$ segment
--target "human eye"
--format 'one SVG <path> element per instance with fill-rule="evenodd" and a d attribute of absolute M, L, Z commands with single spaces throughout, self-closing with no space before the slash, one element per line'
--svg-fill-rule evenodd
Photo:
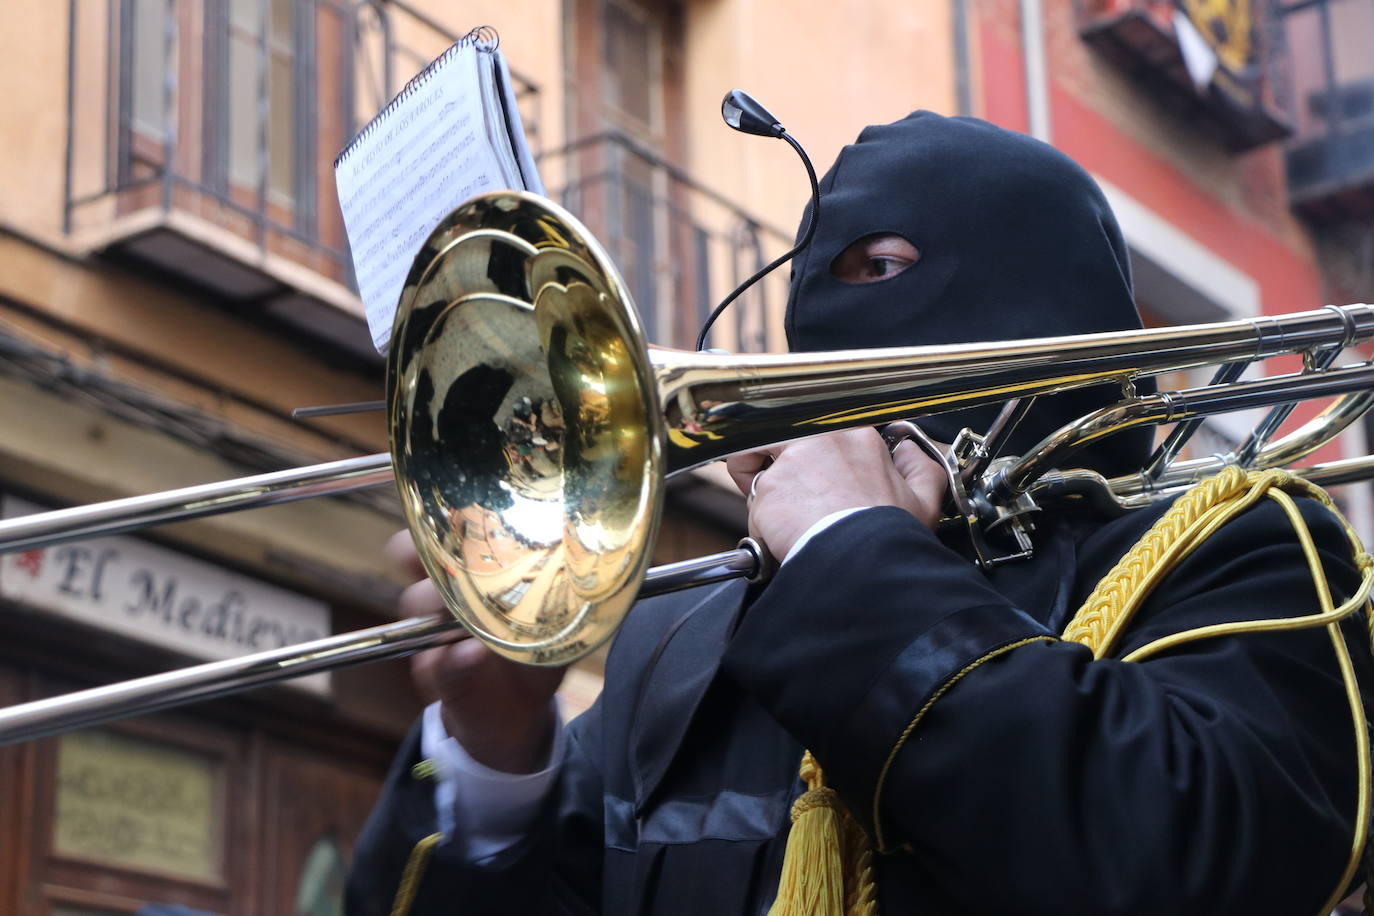
<path fill-rule="evenodd" d="M 910 260 L 893 256 L 869 256 L 867 263 L 867 275 L 873 279 L 882 279 L 897 274 L 914 262 Z"/>
<path fill-rule="evenodd" d="M 831 264 L 831 273 L 843 282 L 852 283 L 868 283 L 877 282 L 897 275 L 911 267 L 920 257 L 920 251 L 904 237 L 891 233 L 879 233 L 863 237 L 846 248 Z"/>

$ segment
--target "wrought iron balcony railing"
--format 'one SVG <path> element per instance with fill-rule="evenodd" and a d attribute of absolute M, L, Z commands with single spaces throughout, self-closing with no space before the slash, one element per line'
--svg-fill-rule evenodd
<path fill-rule="evenodd" d="M 790 246 L 792 237 L 778 227 L 770 226 L 624 132 L 608 131 L 584 137 L 541 157 L 540 163 L 552 196 L 585 221 L 610 252 L 630 288 L 652 342 L 690 349 L 707 314 L 733 288 Z M 786 349 L 781 322 L 789 285 L 787 267 L 774 272 L 737 300 L 715 325 L 709 343 L 740 353 Z M 550 174 L 562 176 L 560 184 L 549 181 Z"/>
<path fill-rule="evenodd" d="M 64 220 L 67 233 L 98 249 L 152 263 L 207 290 L 228 306 L 283 322 L 373 360 L 356 297 L 347 242 L 334 191 L 331 161 L 357 128 L 383 105 L 403 81 L 454 41 L 454 34 L 402 1 L 317 0 L 68 0 L 71 23 Z M 525 127 L 551 192 L 603 238 L 627 280 L 655 342 L 689 347 L 705 314 L 734 286 L 788 246 L 790 234 L 762 222 L 627 134 L 607 131 L 540 155 L 539 91 L 528 80 L 515 76 Z M 739 351 L 781 349 L 787 273 L 782 270 L 745 295 L 718 325 L 712 343 Z"/>
<path fill-rule="evenodd" d="M 1290 196 L 1296 208 L 1319 220 L 1337 221 L 1351 217 L 1374 218 L 1374 50 L 1374 0 L 1299 0 L 1283 4 L 1284 31 L 1291 67 L 1288 103 L 1295 130 L 1287 155 Z"/>
<path fill-rule="evenodd" d="M 1225 145 L 1236 151 L 1248 150 L 1287 136 L 1291 130 L 1274 95 L 1284 62 L 1282 44 L 1274 36 L 1277 21 L 1269 0 L 1240 3 L 1205 4 L 1172 0 L 1074 0 L 1075 16 L 1084 41 L 1196 123 L 1209 126 Z"/>

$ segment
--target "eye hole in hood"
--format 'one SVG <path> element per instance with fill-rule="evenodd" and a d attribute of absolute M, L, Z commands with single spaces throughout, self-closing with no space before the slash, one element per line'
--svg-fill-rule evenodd
<path fill-rule="evenodd" d="M 898 233 L 872 233 L 854 241 L 830 262 L 830 273 L 842 282 L 856 284 L 879 282 L 893 278 L 911 268 L 920 260 L 921 254 L 919 248 Z"/>

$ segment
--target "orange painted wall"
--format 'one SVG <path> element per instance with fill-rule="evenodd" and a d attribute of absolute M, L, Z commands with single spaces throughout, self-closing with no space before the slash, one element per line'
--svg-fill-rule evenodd
<path fill-rule="evenodd" d="M 1098 177 L 1118 187 L 1259 284 L 1262 312 L 1273 314 L 1317 308 L 1327 302 L 1328 291 L 1305 227 L 1288 209 L 1281 144 L 1275 143 L 1246 154 L 1230 153 L 1203 128 L 1169 111 L 1145 88 L 1101 58 L 1078 37 L 1070 3 L 1044 3 L 1051 141 Z M 1010 129 L 1027 131 L 1029 122 L 1018 4 L 1012 0 L 975 0 L 972 7 L 971 50 L 975 113 Z M 1304 405 L 1285 428 L 1312 416 L 1320 405 Z M 1291 371 L 1297 368 L 1296 358 L 1275 361 L 1270 371 Z M 1340 457 L 1339 448 L 1333 444 L 1315 456 L 1319 461 Z"/>
<path fill-rule="evenodd" d="M 1324 285 L 1304 229 L 1287 211 L 1282 182 L 1281 148 L 1276 144 L 1242 156 L 1209 150 L 1219 162 L 1197 167 L 1197 160 L 1187 158 L 1192 149 L 1177 150 L 1173 155 L 1160 147 L 1171 138 L 1161 130 L 1146 140 L 1140 135 L 1151 128 L 1148 117 L 1136 117 L 1137 130 L 1124 130 L 1110 105 L 1121 96 L 1121 77 L 1077 38 L 1067 3 L 1046 5 L 1052 142 L 1091 171 L 1121 188 L 1260 284 L 1265 313 L 1292 311 L 1321 305 Z M 1024 131 L 1028 126 L 1024 66 L 1014 2 L 983 3 L 983 11 L 997 13 L 996 19 L 981 17 L 975 32 L 979 114 L 1003 126 Z M 1098 93 L 1095 76 L 1110 84 Z M 1061 39 L 1067 30 L 1076 44 L 1066 45 Z M 1218 169 L 1228 173 L 1224 182 L 1215 182 Z M 1220 145 L 1204 135 L 1201 142 Z"/>

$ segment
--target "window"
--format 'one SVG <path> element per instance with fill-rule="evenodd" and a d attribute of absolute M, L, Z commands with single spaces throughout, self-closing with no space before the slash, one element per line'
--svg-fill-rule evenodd
<path fill-rule="evenodd" d="M 157 175 L 167 142 L 174 141 L 178 123 L 185 119 L 185 112 L 179 109 L 177 64 L 181 50 L 179 46 L 185 23 L 185 13 L 167 0 L 127 0 L 119 8 L 117 54 L 120 64 L 117 80 L 119 114 L 117 138 L 118 154 L 115 169 L 120 182 L 139 182 Z"/>
<path fill-rule="evenodd" d="M 174 142 L 172 170 L 222 196 L 258 210 L 273 205 L 282 221 L 312 236 L 316 199 L 315 152 L 322 105 L 316 98 L 318 57 L 315 37 L 321 15 L 331 34 L 338 30 L 337 15 L 323 9 L 315 0 L 210 0 L 201 7 L 158 0 L 128 0 L 122 5 L 120 95 L 120 175 L 127 181 L 159 175 L 166 165 L 163 141 Z M 341 135 L 349 127 L 329 118 L 330 129 Z M 202 172 L 196 176 L 188 167 L 199 158 Z M 188 38 L 203 33 L 203 41 Z"/>
<path fill-rule="evenodd" d="M 134 52 L 128 58 L 132 61 L 130 110 L 133 126 L 140 133 L 158 139 L 164 138 L 168 114 L 166 109 L 167 33 L 168 13 L 166 0 L 134 0 L 127 9 Z"/>
<path fill-rule="evenodd" d="M 507 611 L 514 610 L 529 590 L 533 583 L 529 578 L 518 582 L 495 597 L 497 601 Z"/>
<path fill-rule="evenodd" d="M 663 234 L 658 231 L 655 205 L 657 176 L 651 163 L 622 149 L 614 148 L 610 151 L 613 173 L 618 179 L 609 189 L 611 201 L 608 229 L 615 245 L 618 265 L 631 289 L 639 311 L 646 324 L 646 333 L 651 340 L 658 339 L 657 260 L 664 256 L 658 249 Z"/>
<path fill-rule="evenodd" d="M 455 41 L 455 36 L 405 4 L 327 0 L 107 0 L 108 15 L 98 15 L 95 4 L 76 3 L 82 25 L 96 28 L 92 39 L 71 43 L 66 118 L 70 166 L 64 170 L 63 228 L 71 235 L 100 240 L 109 253 L 157 266 L 221 297 L 227 307 L 255 307 L 267 318 L 328 342 L 343 357 L 372 367 L 377 359 L 349 305 L 353 281 L 346 234 L 335 199 L 331 159 L 388 98 L 396 77 L 406 77 Z M 529 132 L 535 135 L 536 88 L 517 77 Z"/>
<path fill-rule="evenodd" d="M 665 0 L 573 0 L 575 57 L 570 91 L 586 99 L 577 109 L 573 145 L 578 151 L 571 161 L 574 178 L 565 192 L 566 200 L 605 244 L 625 278 L 650 339 L 671 343 L 672 333 L 662 333 L 672 322 L 676 308 L 669 287 L 673 282 L 671 243 L 668 230 L 670 185 L 666 164 L 682 156 L 680 123 L 666 105 L 680 96 L 679 73 L 672 63 L 681 52 L 683 29 L 679 5 Z"/>
<path fill-rule="evenodd" d="M 225 53 L 209 57 L 223 62 L 222 75 L 207 73 L 207 87 L 221 105 L 210 110 L 221 110 L 224 141 L 209 153 L 227 158 L 216 171 L 230 186 L 256 191 L 264 184 L 272 203 L 285 207 L 311 203 L 306 198 L 312 185 L 303 172 L 310 162 L 309 132 L 299 129 L 313 113 L 313 42 L 309 33 L 315 3 L 302 0 L 220 0 L 228 6 L 223 12 L 222 31 L 212 29 L 207 40 L 220 43 Z"/>
<path fill-rule="evenodd" d="M 653 127 L 658 92 L 661 87 L 654 54 L 655 45 L 661 40 L 655 23 L 646 11 L 638 7 L 615 2 L 606 2 L 603 11 L 603 53 L 605 64 L 603 86 L 603 101 L 609 109 L 629 117 L 644 127 Z"/>

